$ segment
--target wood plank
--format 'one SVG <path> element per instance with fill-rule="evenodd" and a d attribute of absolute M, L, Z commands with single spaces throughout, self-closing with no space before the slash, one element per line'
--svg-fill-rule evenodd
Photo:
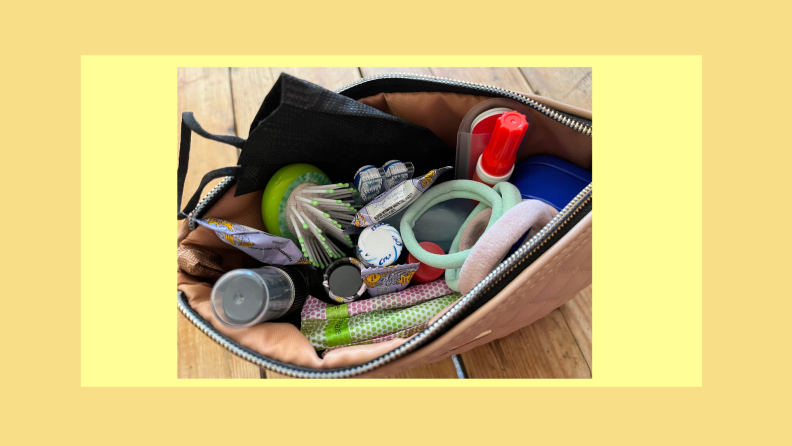
<path fill-rule="evenodd" d="M 433 67 L 429 69 L 436 76 L 457 80 L 461 80 L 495 86 L 508 89 L 519 92 L 530 93 L 534 92 L 518 68 L 506 67 Z"/>
<path fill-rule="evenodd" d="M 592 110 L 592 71 L 591 67 L 579 68 L 535 68 L 523 67 L 519 68 L 525 76 L 531 86 L 537 94 L 571 105 L 588 110 Z"/>
<path fill-rule="evenodd" d="M 304 80 L 314 83 L 330 90 L 336 89 L 361 77 L 360 72 L 357 67 L 291 67 L 287 68 L 283 67 L 271 67 L 272 77 L 277 80 L 281 72 L 284 72 Z"/>
<path fill-rule="evenodd" d="M 592 361 L 592 285 L 583 290 L 567 303 L 559 308 L 580 350 L 587 362 L 589 367 L 593 372 Z"/>
<path fill-rule="evenodd" d="M 192 111 L 196 119 L 204 129 L 211 133 L 235 135 L 233 110 L 231 103 L 230 78 L 227 68 L 178 68 L 178 82 L 177 129 L 180 129 L 182 111 Z M 194 135 L 191 142 L 190 166 L 185 183 L 183 202 L 189 199 L 200 183 L 201 178 L 208 172 L 215 169 L 235 165 L 238 155 L 237 149 L 229 145 L 213 141 Z M 217 179 L 204 189 L 206 193 L 222 179 Z"/>
<path fill-rule="evenodd" d="M 246 139 L 248 138 L 250 125 L 255 117 L 264 99 L 271 89 L 277 79 L 268 67 L 261 68 L 231 68 L 231 88 L 233 99 L 234 115 L 237 135 Z"/>
<path fill-rule="evenodd" d="M 456 370 L 452 360 L 448 358 L 431 364 L 427 364 L 386 377 L 388 379 L 458 379 Z"/>
<path fill-rule="evenodd" d="M 392 73 L 406 73 L 427 75 L 431 75 L 432 73 L 430 69 L 426 67 L 360 67 L 360 70 L 363 76 L 371 76 L 379 74 Z"/>
<path fill-rule="evenodd" d="M 193 111 L 197 120 L 208 132 L 234 135 L 234 118 L 232 109 L 229 72 L 228 68 L 178 68 L 178 92 L 177 121 L 180 127 L 182 111 Z M 177 374 L 179 378 L 260 378 L 258 367 L 233 355 L 212 341 L 179 313 L 177 321 L 177 335 L 178 357 Z M 237 156 L 237 148 L 194 135 L 192 139 L 190 167 L 185 184 L 185 194 L 183 200 L 188 200 L 199 184 L 203 175 L 211 170 L 236 164 Z M 203 191 L 208 192 L 219 180 L 215 180 Z"/>
<path fill-rule="evenodd" d="M 462 354 L 468 373 L 472 379 L 483 378 L 521 378 L 525 379 L 546 378 L 590 378 L 591 374 L 585 359 L 581 353 L 560 311 L 556 309 L 544 318 L 505 337 L 475 348 Z"/>
<path fill-rule="evenodd" d="M 177 310 L 178 315 L 177 328 L 178 349 L 177 376 L 181 379 L 211 379 L 218 378 L 257 379 L 261 378 L 260 370 L 257 366 L 234 355 L 229 351 L 213 341 L 190 322 Z"/>

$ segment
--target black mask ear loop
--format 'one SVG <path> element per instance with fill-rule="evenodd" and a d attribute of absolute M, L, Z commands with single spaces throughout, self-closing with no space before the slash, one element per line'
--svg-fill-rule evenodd
<path fill-rule="evenodd" d="M 201 193 L 209 182 L 217 178 L 241 175 L 241 166 L 226 167 L 209 172 L 203 178 L 199 186 L 182 211 L 181 204 L 184 186 L 188 170 L 191 144 L 191 134 L 194 132 L 208 139 L 231 145 L 239 149 L 243 148 L 246 140 L 235 136 L 227 135 L 218 135 L 212 134 L 203 129 L 195 119 L 192 112 L 184 112 L 182 115 L 181 138 L 179 153 L 179 163 L 177 171 L 177 220 L 182 220 L 194 211 L 200 199 Z"/>

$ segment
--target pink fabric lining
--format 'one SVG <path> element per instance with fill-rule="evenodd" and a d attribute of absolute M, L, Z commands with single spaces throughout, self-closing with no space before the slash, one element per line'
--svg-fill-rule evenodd
<path fill-rule="evenodd" d="M 526 200 L 506 212 L 488 231 L 483 233 L 473 246 L 470 254 L 461 268 L 459 279 L 459 290 L 464 295 L 469 292 L 501 262 L 511 247 L 529 231 L 527 238 L 531 237 L 551 220 L 558 213 L 555 209 L 538 200 Z M 483 232 L 481 223 L 474 224 L 483 212 L 470 222 L 460 240 L 460 249 L 464 249 L 461 242 L 470 243 L 477 233 Z M 488 218 L 484 223 L 485 229 Z"/>

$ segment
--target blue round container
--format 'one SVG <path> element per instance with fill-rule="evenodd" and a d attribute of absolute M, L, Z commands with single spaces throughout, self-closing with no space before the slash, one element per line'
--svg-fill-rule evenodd
<path fill-rule="evenodd" d="M 526 159 L 517 165 L 508 181 L 517 187 L 520 191 L 523 199 L 534 199 L 542 201 L 560 211 L 592 181 L 592 173 L 585 169 L 570 162 L 551 155 L 536 155 Z"/>

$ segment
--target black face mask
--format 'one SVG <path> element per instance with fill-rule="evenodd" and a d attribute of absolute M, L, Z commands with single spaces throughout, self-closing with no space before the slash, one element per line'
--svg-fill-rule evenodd
<path fill-rule="evenodd" d="M 431 131 L 311 83 L 286 74 L 282 74 L 265 99 L 250 128 L 250 135 L 243 148 L 239 160 L 242 170 L 235 195 L 239 195 L 264 189 L 272 174 L 280 168 L 293 163 L 307 163 L 317 166 L 334 182 L 351 182 L 357 169 L 368 164 L 379 166 L 395 158 L 412 162 L 420 172 L 455 163 L 455 150 L 447 146 Z"/>
<path fill-rule="evenodd" d="M 246 140 L 233 136 L 211 134 L 202 129 L 189 112 L 183 114 L 179 164 L 178 201 L 180 205 L 189 157 L 190 138 L 193 131 L 204 137 L 229 144 L 242 149 L 237 166 L 220 169 L 206 174 L 198 190 L 183 210 L 179 209 L 180 219 L 192 212 L 200 198 L 201 190 L 213 179 L 225 176 L 235 176 L 238 182 L 236 196 L 264 189 L 272 175 L 279 169 L 292 163 L 305 163 L 314 165 L 326 173 L 332 182 L 352 182 L 355 172 L 364 165 L 380 166 L 393 159 L 413 162 L 417 173 L 448 165 L 455 165 L 455 150 L 449 147 L 428 129 L 411 123 L 311 83 L 283 73 L 264 100 L 250 128 L 250 137 Z"/>

